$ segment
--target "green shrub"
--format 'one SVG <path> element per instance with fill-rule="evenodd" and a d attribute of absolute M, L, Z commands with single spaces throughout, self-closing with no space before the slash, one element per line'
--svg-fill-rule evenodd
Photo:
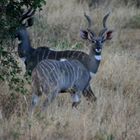
<path fill-rule="evenodd" d="M 25 11 L 31 7 L 36 10 L 39 9 L 41 9 L 42 5 L 45 4 L 45 0 L 29 0 L 31 1 L 23 0 L 1 0 L 0 3 L 0 45 L 0 82 L 5 81 L 7 81 L 10 89 L 13 91 L 19 92 L 25 94 L 27 90 L 25 88 L 24 90 L 25 81 L 21 78 L 20 73 L 21 71 L 15 58 L 15 54 L 13 53 L 14 47 L 14 46 L 12 43 L 12 38 L 14 38 L 16 29 L 20 26 L 20 18 Z"/>

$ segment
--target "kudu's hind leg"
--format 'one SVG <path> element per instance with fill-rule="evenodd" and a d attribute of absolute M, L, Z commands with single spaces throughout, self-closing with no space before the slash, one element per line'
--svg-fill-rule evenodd
<path fill-rule="evenodd" d="M 32 95 L 31 104 L 29 110 L 29 116 L 32 116 L 35 108 L 38 104 L 39 100 L 39 96 L 35 94 Z"/>
<path fill-rule="evenodd" d="M 90 85 L 88 85 L 87 88 L 85 88 L 83 92 L 83 96 L 86 97 L 87 100 L 93 102 L 94 100 L 94 103 L 97 99 L 97 98 L 92 90 Z"/>

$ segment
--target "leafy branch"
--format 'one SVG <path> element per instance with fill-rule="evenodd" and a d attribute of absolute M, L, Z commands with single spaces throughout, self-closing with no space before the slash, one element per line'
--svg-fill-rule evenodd
<path fill-rule="evenodd" d="M 16 30 L 20 25 L 20 18 L 26 10 L 30 7 L 31 7 L 36 10 L 38 9 L 41 10 L 41 7 L 47 2 L 44 0 L 1 0 L 0 3 L 0 82 L 4 82 L 3 81 L 7 82 L 10 90 L 10 91 L 14 92 L 12 91 L 18 92 L 23 94 L 27 93 L 27 89 L 25 87 L 27 80 L 29 81 L 30 78 L 26 77 L 27 78 L 23 78 L 21 75 L 21 68 L 20 68 L 16 59 L 15 54 L 12 53 L 13 46 L 12 43 L 12 39 L 14 39 Z"/>

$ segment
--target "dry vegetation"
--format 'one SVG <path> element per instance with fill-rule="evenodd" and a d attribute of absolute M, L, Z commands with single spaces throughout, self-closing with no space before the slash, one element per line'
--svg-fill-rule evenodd
<path fill-rule="evenodd" d="M 27 109 L 30 96 L 16 95 L 12 98 L 11 95 L 7 95 L 8 91 L 1 85 L 0 92 L 0 140 L 139 140 L 140 138 L 140 59 L 140 11 L 132 6 L 126 7 L 116 4 L 115 0 L 113 1 L 107 6 L 102 5 L 96 8 L 90 7 L 90 9 L 86 1 L 74 0 L 48 0 L 46 6 L 44 6 L 43 11 L 38 15 L 36 15 L 36 25 L 30 29 L 31 32 L 32 44 L 36 47 L 43 45 L 65 49 L 69 47 L 70 49 L 83 47 L 83 51 L 87 49 L 88 43 L 82 41 L 79 36 L 79 28 L 86 28 L 86 22 L 83 16 L 85 10 L 94 20 L 94 28 L 97 33 L 102 27 L 101 21 L 103 16 L 108 10 L 111 11 L 111 15 L 108 21 L 108 25 L 110 28 L 115 30 L 113 39 L 111 42 L 107 42 L 103 51 L 103 59 L 99 71 L 92 82 L 93 91 L 97 97 L 97 103 L 89 104 L 83 98 L 78 110 L 71 108 L 70 96 L 66 94 L 65 95 L 61 95 L 50 105 L 46 114 L 40 113 L 38 109 L 32 119 L 29 119 L 27 115 Z M 10 108 L 8 112 L 6 111 Z"/>

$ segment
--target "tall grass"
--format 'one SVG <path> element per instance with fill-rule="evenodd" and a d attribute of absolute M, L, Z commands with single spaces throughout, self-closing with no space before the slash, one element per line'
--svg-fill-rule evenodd
<path fill-rule="evenodd" d="M 35 26 L 30 29 L 31 40 L 34 47 L 43 46 L 49 46 L 56 49 L 77 49 L 85 51 L 89 48 L 89 43 L 80 39 L 79 34 L 80 27 L 81 28 L 85 29 L 87 24 L 83 14 L 85 10 L 92 18 L 94 23 L 92 28 L 98 33 L 100 29 L 102 29 L 102 16 L 110 10 L 111 14 L 107 23 L 108 27 L 114 30 L 114 35 L 112 41 L 106 43 L 103 50 L 103 58 L 101 65 L 97 74 L 91 83 L 93 91 L 97 97 L 97 103 L 90 104 L 82 97 L 82 101 L 77 110 L 71 108 L 71 103 L 70 96 L 68 93 L 61 95 L 49 106 L 46 114 L 40 113 L 40 109 L 38 107 L 32 119 L 28 118 L 28 108 L 30 101 L 30 95 L 18 95 L 16 101 L 18 103 L 13 106 L 11 105 L 13 100 L 11 97 L 7 98 L 8 91 L 1 87 L 0 89 L 1 93 L 0 104 L 0 140 L 26 140 L 30 139 L 35 140 L 106 140 L 139 140 L 140 134 L 140 87 L 139 89 L 140 78 L 139 74 L 140 70 L 139 56 L 140 52 L 140 42 L 139 38 L 140 34 L 139 22 L 140 22 L 138 17 L 136 25 L 132 19 L 140 15 L 140 10 L 133 7 L 134 6 L 125 7 L 118 4 L 116 9 L 114 5 L 117 1 L 113 1 L 108 7 L 101 4 L 101 5 L 96 8 L 89 7 L 87 1 L 69 0 L 68 1 L 62 0 L 48 0 L 46 6 L 44 6 L 43 10 L 40 14 L 36 16 Z M 4 110 L 7 107 L 16 109 L 11 113 L 9 113 L 9 117 L 5 119 Z M 131 27 L 131 21 L 135 25 L 135 29 Z M 3 102 L 4 98 L 6 102 Z"/>

